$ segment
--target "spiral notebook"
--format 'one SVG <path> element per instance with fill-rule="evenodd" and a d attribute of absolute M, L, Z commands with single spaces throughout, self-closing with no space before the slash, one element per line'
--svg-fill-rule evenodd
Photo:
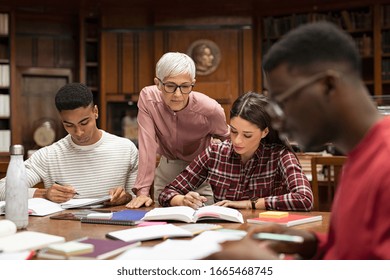
<path fill-rule="evenodd" d="M 79 220 L 83 223 L 105 224 L 116 225 L 123 225 L 128 226 L 137 225 L 140 221 L 145 215 L 148 211 L 144 210 L 121 210 L 123 211 L 114 212 L 111 218 L 109 219 L 99 219 L 93 218 L 83 217 Z"/>

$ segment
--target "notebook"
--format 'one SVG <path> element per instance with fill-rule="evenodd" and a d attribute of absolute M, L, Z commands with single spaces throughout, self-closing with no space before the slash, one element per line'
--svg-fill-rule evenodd
<path fill-rule="evenodd" d="M 310 216 L 298 214 L 290 214 L 286 217 L 278 218 L 267 218 L 263 217 L 253 218 L 247 219 L 247 222 L 250 223 L 259 224 L 276 223 L 287 226 L 288 227 L 313 222 L 319 221 L 323 220 L 321 215 L 315 216 Z"/>
<path fill-rule="evenodd" d="M 116 225 L 121 225 L 130 226 L 138 224 L 140 220 L 144 217 L 147 212 L 146 210 L 121 210 L 123 211 L 114 212 L 112 213 L 112 217 L 108 219 L 95 218 L 83 217 L 79 220 L 83 223 L 105 224 Z"/>
<path fill-rule="evenodd" d="M 62 260 L 60 259 L 85 260 L 90 260 L 95 259 L 99 260 L 108 259 L 118 255 L 127 250 L 135 247 L 140 246 L 141 242 L 126 242 L 119 240 L 102 239 L 88 238 L 78 240 L 74 240 L 80 243 L 89 244 L 93 245 L 94 248 L 92 252 L 88 253 L 70 256 L 65 256 L 61 254 L 58 254 L 51 252 L 47 248 L 40 251 L 36 256 L 40 259 L 55 259 Z"/>
<path fill-rule="evenodd" d="M 243 218 L 241 213 L 236 209 L 219 206 L 208 206 L 202 207 L 196 210 L 190 207 L 186 206 L 179 206 L 159 208 L 155 208 L 147 213 L 143 219 L 147 221 L 154 220 L 175 220 L 190 223 L 196 223 L 197 221 L 212 220 L 220 220 L 234 222 L 243 223 Z"/>

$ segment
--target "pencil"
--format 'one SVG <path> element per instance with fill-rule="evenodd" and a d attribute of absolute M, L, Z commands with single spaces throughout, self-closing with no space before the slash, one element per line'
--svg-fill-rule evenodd
<path fill-rule="evenodd" d="M 56 184 L 63 186 L 63 184 L 62 184 L 57 181 L 55 181 L 55 185 Z M 80 195 L 77 191 L 73 194 Z"/>

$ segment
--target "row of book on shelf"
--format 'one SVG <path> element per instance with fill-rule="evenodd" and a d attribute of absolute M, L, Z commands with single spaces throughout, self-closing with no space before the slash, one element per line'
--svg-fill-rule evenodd
<path fill-rule="evenodd" d="M 9 21 L 8 14 L 4 13 L 0 13 L 0 35 L 8 35 L 9 33 Z"/>
<path fill-rule="evenodd" d="M 382 62 L 382 79 L 385 80 L 390 80 L 390 58 L 386 58 L 388 59 L 383 59 Z"/>
<path fill-rule="evenodd" d="M 0 65 L 0 86 L 3 87 L 9 87 L 10 85 L 10 68 L 8 64 L 4 64 Z"/>
<path fill-rule="evenodd" d="M 10 115 L 10 96 L 7 94 L 0 94 L 0 117 L 9 117 Z"/>
<path fill-rule="evenodd" d="M 0 130 L 0 152 L 8 152 L 11 142 L 11 131 L 9 130 Z"/>
<path fill-rule="evenodd" d="M 302 24 L 309 23 L 307 22 L 326 21 L 332 22 L 335 24 L 346 30 L 350 31 L 359 30 L 370 30 L 372 27 L 372 15 L 371 11 L 365 11 L 349 12 L 344 10 L 340 12 L 317 13 L 297 14 L 281 17 L 268 17 L 264 18 L 263 22 L 264 26 L 264 38 L 270 38 L 279 37 L 283 35 L 292 29 Z"/>

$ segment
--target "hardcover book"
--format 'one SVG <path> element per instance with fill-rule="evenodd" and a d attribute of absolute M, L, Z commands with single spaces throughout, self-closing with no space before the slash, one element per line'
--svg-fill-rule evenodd
<path fill-rule="evenodd" d="M 315 216 L 310 216 L 298 214 L 289 214 L 288 216 L 280 218 L 264 218 L 266 217 L 253 218 L 247 219 L 247 222 L 250 223 L 259 224 L 276 223 L 287 226 L 288 227 L 313 222 L 319 221 L 323 220 L 321 215 Z"/>
<path fill-rule="evenodd" d="M 197 221 L 212 220 L 220 220 L 234 222 L 243 223 L 243 218 L 241 213 L 236 209 L 219 206 L 215 206 L 210 206 L 202 207 L 196 210 L 190 207 L 186 206 L 179 206 L 159 208 L 155 208 L 147 213 L 146 214 L 143 219 L 148 221 L 153 220 L 174 220 L 189 223 L 196 223 Z"/>

